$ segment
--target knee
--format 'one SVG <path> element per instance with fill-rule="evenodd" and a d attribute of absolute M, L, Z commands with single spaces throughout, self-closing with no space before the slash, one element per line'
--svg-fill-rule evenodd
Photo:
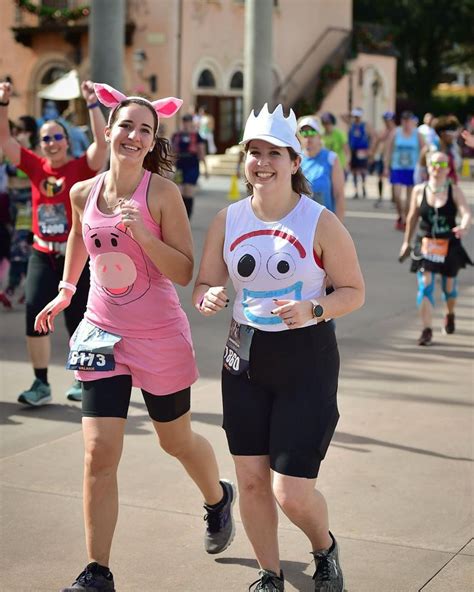
<path fill-rule="evenodd" d="M 418 283 L 417 305 L 420 306 L 422 302 L 425 298 L 434 306 L 435 305 L 434 298 L 434 291 L 435 287 L 434 274 L 431 275 L 431 278 L 419 271 L 417 275 Z"/>
<path fill-rule="evenodd" d="M 95 440 L 86 444 L 84 460 L 85 474 L 92 477 L 108 477 L 115 476 L 120 458 L 120 451 L 105 442 L 101 440 Z"/>
<path fill-rule="evenodd" d="M 169 455 L 178 459 L 185 457 L 189 453 L 192 448 L 192 435 L 188 437 L 179 437 L 165 438 L 163 437 L 159 438 L 160 448 Z"/>
<path fill-rule="evenodd" d="M 457 298 L 458 294 L 457 286 L 457 282 L 456 278 L 449 278 L 443 275 L 442 280 L 442 286 L 443 298 L 445 301 Z"/>
<path fill-rule="evenodd" d="M 241 497 L 252 498 L 259 498 L 273 496 L 270 479 L 270 475 L 266 476 L 261 475 L 251 472 L 246 472 L 242 474 L 237 474 L 238 477 L 239 493 Z"/>
<path fill-rule="evenodd" d="M 308 497 L 308 492 L 297 488 L 285 486 L 285 485 L 274 486 L 274 495 L 278 504 L 282 510 L 287 516 L 296 517 L 300 515 L 307 515 Z"/>

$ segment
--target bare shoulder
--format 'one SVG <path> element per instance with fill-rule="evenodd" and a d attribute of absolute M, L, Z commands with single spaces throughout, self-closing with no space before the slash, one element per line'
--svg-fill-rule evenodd
<path fill-rule="evenodd" d="M 72 187 L 70 191 L 70 196 L 72 204 L 74 207 L 81 211 L 84 209 L 87 199 L 91 191 L 93 186 L 96 181 L 96 177 L 94 177 L 89 179 L 75 183 Z"/>
<path fill-rule="evenodd" d="M 318 245 L 324 249 L 324 245 L 328 245 L 338 239 L 343 239 L 350 236 L 349 232 L 335 214 L 327 209 L 325 209 L 321 212 L 314 239 L 315 246 Z"/>
<path fill-rule="evenodd" d="M 178 188 L 176 184 L 171 180 L 158 174 L 153 173 L 151 176 L 149 188 L 151 189 L 150 193 L 154 196 L 153 199 L 160 199 L 161 196 L 167 199 L 176 199 L 180 198 L 180 193 Z"/>

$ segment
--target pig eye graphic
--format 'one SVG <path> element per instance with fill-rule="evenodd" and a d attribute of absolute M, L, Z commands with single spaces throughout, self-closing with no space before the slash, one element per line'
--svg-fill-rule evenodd
<path fill-rule="evenodd" d="M 290 278 L 294 274 L 296 267 L 295 262 L 293 258 L 289 253 L 284 252 L 280 252 L 275 254 L 270 257 L 267 263 L 267 269 L 271 276 L 278 280 Z"/>
<path fill-rule="evenodd" d="M 101 241 L 97 238 L 95 238 L 94 243 L 97 248 L 100 248 L 101 246 Z"/>
<path fill-rule="evenodd" d="M 251 245 L 246 244 L 240 247 L 235 251 L 232 264 L 233 272 L 241 281 L 250 281 L 254 279 L 259 270 L 261 262 L 261 256 L 259 251 Z"/>
<path fill-rule="evenodd" d="M 117 247 L 118 243 L 117 239 L 114 237 L 111 238 L 111 243 L 113 247 Z"/>

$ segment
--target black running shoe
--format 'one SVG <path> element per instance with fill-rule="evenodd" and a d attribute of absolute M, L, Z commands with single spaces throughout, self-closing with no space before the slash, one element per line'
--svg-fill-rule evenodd
<path fill-rule="evenodd" d="M 455 314 L 453 313 L 447 313 L 445 317 L 444 332 L 447 334 L 453 334 L 455 331 Z"/>
<path fill-rule="evenodd" d="M 222 506 L 215 509 L 205 506 L 204 507 L 207 512 L 203 519 L 208 523 L 205 534 L 205 549 L 208 554 L 217 554 L 228 548 L 232 541 L 235 535 L 235 525 L 232 513 L 236 497 L 235 485 L 227 480 L 221 480 L 220 482 L 225 492 L 226 499 Z"/>
<path fill-rule="evenodd" d="M 284 578 L 282 570 L 279 577 L 274 571 L 267 570 L 261 569 L 259 573 L 260 578 L 254 582 L 249 586 L 249 592 L 284 592 Z"/>
<path fill-rule="evenodd" d="M 418 345 L 422 346 L 426 346 L 431 345 L 432 341 L 432 329 L 428 327 L 424 328 L 418 340 Z"/>
<path fill-rule="evenodd" d="M 85 569 L 70 587 L 62 588 L 60 592 L 115 592 L 114 582 L 112 573 L 109 571 L 107 575 L 103 574 L 103 569 L 95 562 L 94 562 L 87 565 Z"/>
<path fill-rule="evenodd" d="M 329 550 L 318 552 L 313 552 L 316 564 L 316 570 L 313 576 L 315 592 L 343 592 L 344 588 L 343 577 L 342 571 L 339 562 L 339 550 L 338 545 L 332 533 L 329 533 L 333 542 Z"/>

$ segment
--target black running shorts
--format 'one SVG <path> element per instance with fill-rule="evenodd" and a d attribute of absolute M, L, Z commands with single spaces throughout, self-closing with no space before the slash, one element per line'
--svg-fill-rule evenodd
<path fill-rule="evenodd" d="M 28 264 L 25 287 L 26 307 L 26 335 L 33 337 L 45 335 L 34 330 L 34 324 L 36 316 L 47 304 L 57 296 L 59 280 L 62 280 L 65 256 L 51 253 L 44 253 L 32 248 Z M 71 337 L 83 317 L 86 309 L 90 282 L 89 267 L 87 263 L 77 284 L 77 292 L 73 295 L 69 307 L 64 310 L 65 321 L 68 332 Z"/>
<path fill-rule="evenodd" d="M 132 387 L 132 377 L 128 375 L 119 375 L 90 381 L 82 382 L 82 417 L 117 417 L 127 419 Z M 154 420 L 160 422 L 170 422 L 180 417 L 190 410 L 190 386 L 185 389 L 168 395 L 155 395 L 142 389 L 142 394 L 150 417 Z"/>
<path fill-rule="evenodd" d="M 255 331 L 251 347 L 249 372 L 236 376 L 222 369 L 223 424 L 232 455 L 269 455 L 271 468 L 281 474 L 298 477 L 317 478 L 320 464 L 326 453 L 338 420 L 337 393 L 339 366 L 339 356 L 333 323 L 322 323 L 305 328 L 275 332 Z"/>

